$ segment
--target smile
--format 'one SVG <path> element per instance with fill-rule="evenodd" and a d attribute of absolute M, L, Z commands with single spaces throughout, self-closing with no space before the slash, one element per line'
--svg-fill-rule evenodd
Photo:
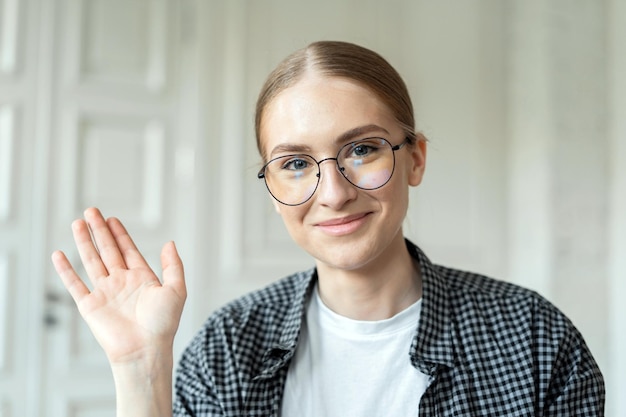
<path fill-rule="evenodd" d="M 335 219 L 333 219 L 317 223 L 314 226 L 326 234 L 333 236 L 340 236 L 350 234 L 358 230 L 368 219 L 370 212 L 366 212 Z"/>

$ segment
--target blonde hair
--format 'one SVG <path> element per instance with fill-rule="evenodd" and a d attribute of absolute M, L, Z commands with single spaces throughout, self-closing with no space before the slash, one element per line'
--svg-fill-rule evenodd
<path fill-rule="evenodd" d="M 317 41 L 291 54 L 278 65 L 269 75 L 257 99 L 255 119 L 255 132 L 258 150 L 261 155 L 265 159 L 260 140 L 260 132 L 263 113 L 268 104 L 283 90 L 295 84 L 308 71 L 317 71 L 319 74 L 346 78 L 356 82 L 368 89 L 380 99 L 391 111 L 403 128 L 411 143 L 415 143 L 416 139 L 413 106 L 406 85 L 397 71 L 381 56 L 375 52 L 355 44 L 338 41 Z"/>

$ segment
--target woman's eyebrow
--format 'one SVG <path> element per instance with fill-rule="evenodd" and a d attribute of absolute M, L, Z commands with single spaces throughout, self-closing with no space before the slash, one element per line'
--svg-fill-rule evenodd
<path fill-rule="evenodd" d="M 385 133 L 389 136 L 389 132 L 383 127 L 373 124 L 361 126 L 349 130 L 341 134 L 335 141 L 336 144 L 340 145 L 364 134 L 374 132 Z M 302 144 L 282 143 L 273 148 L 270 154 L 270 160 L 276 153 L 309 153 L 313 150 L 310 146 Z"/>
<path fill-rule="evenodd" d="M 335 142 L 338 144 L 342 144 L 364 134 L 374 132 L 383 132 L 389 135 L 390 133 L 384 128 L 378 125 L 372 124 L 361 126 L 349 130 L 338 136 Z"/>
<path fill-rule="evenodd" d="M 273 148 L 270 154 L 270 158 L 277 153 L 300 153 L 311 152 L 311 148 L 309 146 L 301 144 L 281 143 L 283 144 L 279 144 Z"/>

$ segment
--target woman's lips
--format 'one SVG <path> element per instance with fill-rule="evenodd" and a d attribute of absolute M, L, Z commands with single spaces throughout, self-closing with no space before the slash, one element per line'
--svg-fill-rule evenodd
<path fill-rule="evenodd" d="M 367 220 L 369 212 L 365 213 L 361 213 L 340 218 L 323 221 L 315 224 L 315 227 L 328 234 L 334 236 L 346 235 L 354 232 L 362 226 Z"/>

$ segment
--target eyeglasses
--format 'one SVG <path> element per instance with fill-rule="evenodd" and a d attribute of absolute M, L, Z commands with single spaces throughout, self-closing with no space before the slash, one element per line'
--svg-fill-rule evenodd
<path fill-rule="evenodd" d="M 384 138 L 373 137 L 355 141 L 342 146 L 335 158 L 325 158 L 319 161 L 306 154 L 293 154 L 280 156 L 271 160 L 264 165 L 258 173 L 258 178 L 263 179 L 272 197 L 284 205 L 295 206 L 305 203 L 312 197 L 318 187 L 321 175 L 320 166 L 322 162 L 334 160 L 340 173 L 355 187 L 365 190 L 373 190 L 382 187 L 389 181 L 393 174 L 395 166 L 395 152 L 409 142 L 408 136 L 401 144 L 393 146 Z"/>

